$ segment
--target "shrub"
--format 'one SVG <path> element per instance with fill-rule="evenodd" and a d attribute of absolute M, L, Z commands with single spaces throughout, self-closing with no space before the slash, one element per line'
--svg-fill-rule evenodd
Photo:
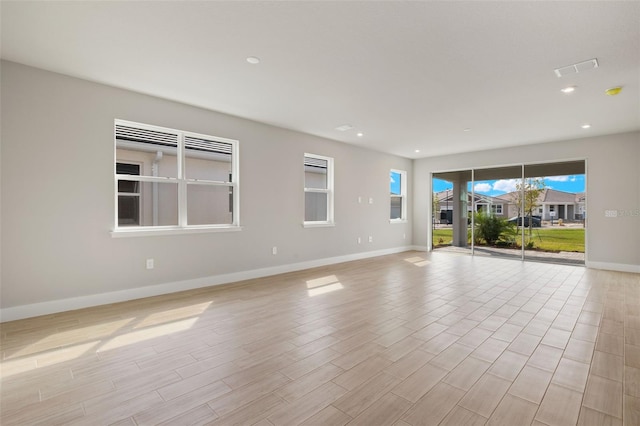
<path fill-rule="evenodd" d="M 488 245 L 494 245 L 496 241 L 498 241 L 503 233 L 511 228 L 511 224 L 505 220 L 492 215 L 488 215 L 482 212 L 476 214 L 475 219 L 475 236 L 484 239 Z"/>

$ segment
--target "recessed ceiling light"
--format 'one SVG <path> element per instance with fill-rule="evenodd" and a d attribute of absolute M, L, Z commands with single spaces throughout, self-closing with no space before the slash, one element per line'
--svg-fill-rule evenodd
<path fill-rule="evenodd" d="M 586 129 L 592 128 L 591 127 L 591 125 L 587 123 L 586 123 L 582 125 L 581 128 Z"/>
<path fill-rule="evenodd" d="M 569 86 L 562 89 L 561 88 L 561 92 L 568 94 L 574 92 L 576 90 L 576 86 Z"/>
<path fill-rule="evenodd" d="M 339 126 L 335 128 L 336 130 L 341 131 L 345 131 L 353 129 L 353 126 L 352 126 L 348 124 L 344 124 L 344 125 Z"/>
<path fill-rule="evenodd" d="M 246 58 L 246 61 L 251 64 L 258 64 L 260 63 L 260 59 L 258 57 L 250 56 Z"/>
<path fill-rule="evenodd" d="M 358 132 L 357 135 L 359 137 L 363 137 L 364 134 L 362 132 Z"/>
<path fill-rule="evenodd" d="M 420 149 L 416 149 L 415 152 L 418 153 L 420 152 Z"/>
<path fill-rule="evenodd" d="M 610 88 L 605 91 L 605 95 L 606 94 L 610 96 L 614 96 L 617 95 L 621 92 L 622 88 L 621 86 L 617 86 L 617 87 Z"/>

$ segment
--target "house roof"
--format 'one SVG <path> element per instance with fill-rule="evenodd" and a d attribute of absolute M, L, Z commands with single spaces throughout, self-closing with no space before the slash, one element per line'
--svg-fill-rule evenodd
<path fill-rule="evenodd" d="M 539 199 L 541 202 L 550 203 L 574 203 L 576 200 L 576 194 L 552 189 L 544 189 L 543 193 Z"/>
<path fill-rule="evenodd" d="M 547 188 L 545 188 L 540 194 L 538 198 L 538 203 L 557 204 L 571 204 L 579 202 L 584 202 L 586 196 L 584 192 L 578 193 L 573 193 Z M 495 197 L 508 202 L 512 203 L 517 196 L 515 191 Z"/>
<path fill-rule="evenodd" d="M 475 198 L 476 202 L 486 203 L 491 204 L 501 204 L 505 202 L 501 199 L 483 194 L 475 193 Z M 452 201 L 453 197 L 453 190 L 445 191 L 447 190 L 434 193 L 439 203 L 440 202 Z M 469 191 L 468 196 L 470 198 L 472 194 Z"/>

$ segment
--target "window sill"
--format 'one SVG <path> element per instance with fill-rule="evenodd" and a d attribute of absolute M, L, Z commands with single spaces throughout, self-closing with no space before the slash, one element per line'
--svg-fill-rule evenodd
<path fill-rule="evenodd" d="M 309 228 L 328 227 L 335 227 L 335 223 L 333 222 L 304 222 L 303 225 L 304 228 Z"/>
<path fill-rule="evenodd" d="M 389 222 L 391 224 L 402 224 L 407 223 L 409 222 L 405 219 L 390 219 Z"/>
<path fill-rule="evenodd" d="M 111 237 L 116 238 L 138 237 L 151 236 L 181 235 L 188 234 L 213 233 L 218 232 L 232 232 L 241 231 L 243 227 L 237 226 L 221 226 L 217 227 L 203 226 L 202 227 L 194 226 L 192 227 L 179 228 L 177 227 L 165 227 L 151 228 L 119 229 L 111 231 Z"/>

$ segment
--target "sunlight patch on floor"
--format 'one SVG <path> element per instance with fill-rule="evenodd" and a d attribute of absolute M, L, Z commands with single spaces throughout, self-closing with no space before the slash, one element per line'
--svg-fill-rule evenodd
<path fill-rule="evenodd" d="M 63 331 L 55 332 L 11 354 L 6 356 L 6 359 L 12 359 L 40 353 L 65 346 L 70 346 L 83 343 L 89 340 L 94 340 L 110 336 L 134 320 L 132 318 L 107 322 Z"/>
<path fill-rule="evenodd" d="M 135 331 L 117 336 L 105 342 L 99 351 L 106 351 L 137 343 L 152 339 L 187 330 L 189 329 L 197 322 L 198 318 L 192 318 L 150 327 L 141 330 Z"/>
<path fill-rule="evenodd" d="M 14 375 L 36 370 L 36 369 L 61 363 L 77 359 L 93 350 L 99 345 L 100 341 L 93 341 L 85 343 L 69 346 L 62 348 L 39 353 L 17 359 L 12 359 L 4 361 L 0 363 L 1 377 L 4 379 Z"/>
<path fill-rule="evenodd" d="M 411 263 L 416 266 L 421 267 L 425 266 L 431 263 L 431 262 L 422 258 L 417 256 L 418 257 L 413 257 L 405 259 L 403 259 L 407 262 Z"/>
<path fill-rule="evenodd" d="M 344 287 L 339 281 L 335 275 L 330 275 L 328 276 L 306 281 L 308 290 L 308 296 L 311 297 L 343 289 Z"/>
<path fill-rule="evenodd" d="M 168 310 L 164 310 L 147 316 L 144 320 L 140 321 L 134 328 L 139 329 L 166 323 L 181 319 L 184 319 L 200 315 L 210 307 L 212 301 L 186 306 Z"/>

